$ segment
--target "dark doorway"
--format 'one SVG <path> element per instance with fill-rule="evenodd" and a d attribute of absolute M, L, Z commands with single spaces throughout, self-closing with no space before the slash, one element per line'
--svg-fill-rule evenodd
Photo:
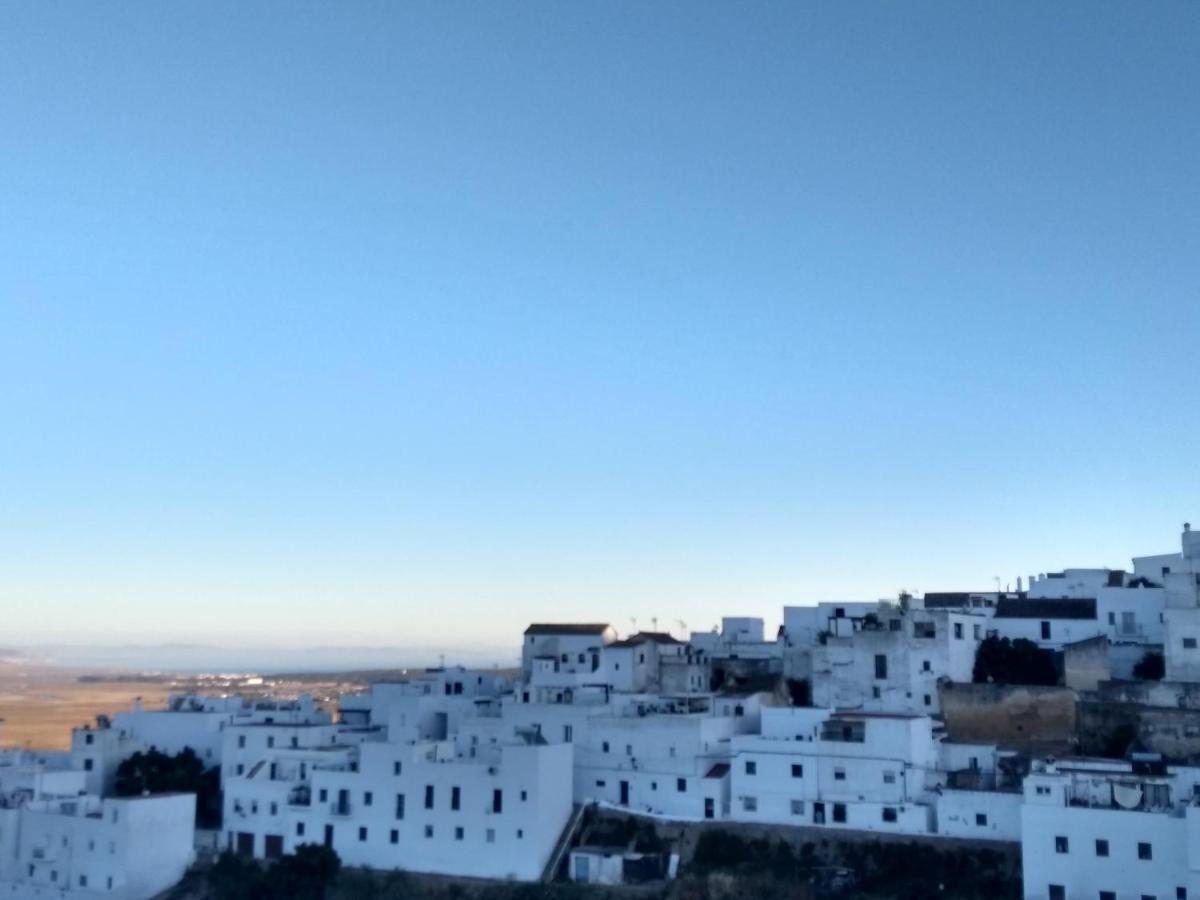
<path fill-rule="evenodd" d="M 629 805 L 629 782 L 622 780 L 620 783 L 620 804 L 624 806 Z"/>
<path fill-rule="evenodd" d="M 715 816 L 715 805 L 714 798 L 708 796 L 704 801 L 704 819 L 713 819 Z"/>

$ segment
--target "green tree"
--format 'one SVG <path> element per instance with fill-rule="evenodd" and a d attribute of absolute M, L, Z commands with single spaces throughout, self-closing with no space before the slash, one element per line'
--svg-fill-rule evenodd
<path fill-rule="evenodd" d="M 196 795 L 196 824 L 202 828 L 219 828 L 221 823 L 220 773 L 216 767 L 206 768 L 203 762 L 191 748 L 186 748 L 172 757 L 152 748 L 146 752 L 138 752 L 120 763 L 115 774 L 114 793 L 122 797 L 167 793 L 191 793 Z"/>

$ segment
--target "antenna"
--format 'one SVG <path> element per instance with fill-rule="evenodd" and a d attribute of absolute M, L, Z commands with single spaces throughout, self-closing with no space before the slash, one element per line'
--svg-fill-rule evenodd
<path fill-rule="evenodd" d="M 686 622 L 680 619 L 676 621 L 685 639 L 688 634 Z"/>
<path fill-rule="evenodd" d="M 657 632 L 658 628 L 658 620 L 657 616 L 653 616 L 655 617 L 651 617 L 652 631 Z"/>
<path fill-rule="evenodd" d="M 637 617 L 631 617 L 630 619 L 632 626 L 633 633 L 637 632 Z"/>

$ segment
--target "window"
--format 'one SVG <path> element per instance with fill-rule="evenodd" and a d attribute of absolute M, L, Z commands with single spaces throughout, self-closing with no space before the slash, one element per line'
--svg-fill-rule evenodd
<path fill-rule="evenodd" d="M 1176 888 L 1176 900 L 1187 900 L 1187 893 L 1185 887 L 1180 886 Z"/>
<path fill-rule="evenodd" d="M 625 747 L 625 752 L 626 756 L 633 756 L 633 750 L 632 745 L 628 744 Z"/>
<path fill-rule="evenodd" d="M 267 748 L 274 748 L 274 736 L 268 736 L 266 743 Z"/>
<path fill-rule="evenodd" d="M 791 764 L 791 776 L 794 778 L 803 778 L 803 764 Z"/>
<path fill-rule="evenodd" d="M 832 817 L 834 822 L 839 823 L 846 823 L 846 804 L 838 803 L 833 804 Z"/>
<path fill-rule="evenodd" d="M 520 790 L 520 799 L 523 803 L 527 801 L 527 790 Z"/>
<path fill-rule="evenodd" d="M 434 806 L 434 786 L 430 785 L 426 785 L 425 790 L 424 803 L 425 809 L 432 809 Z"/>
<path fill-rule="evenodd" d="M 1109 857 L 1109 841 L 1102 839 L 1097 839 L 1095 842 L 1095 855 L 1098 857 Z"/>
<path fill-rule="evenodd" d="M 502 813 L 503 807 L 503 794 L 502 789 L 496 789 L 493 791 L 492 812 L 498 814 Z"/>
<path fill-rule="evenodd" d="M 244 765 L 239 763 L 236 767 L 236 775 L 241 776 L 244 772 Z"/>
<path fill-rule="evenodd" d="M 833 776 L 835 781 L 846 781 L 846 773 L 844 767 L 835 767 Z"/>
<path fill-rule="evenodd" d="M 399 831 L 396 829 L 391 829 L 389 835 L 389 839 L 391 844 L 398 844 L 399 840 Z"/>
<path fill-rule="evenodd" d="M 364 806 L 371 806 L 373 801 L 373 793 L 369 791 L 363 793 L 363 800 Z"/>
<path fill-rule="evenodd" d="M 1052 884 L 1048 886 L 1048 900 L 1066 900 L 1065 888 L 1061 885 Z"/>
<path fill-rule="evenodd" d="M 883 773 L 883 783 L 888 784 L 894 784 L 896 780 L 896 773 L 891 770 L 885 770 Z"/>
<path fill-rule="evenodd" d="M 872 699 L 881 699 L 881 691 L 879 686 L 872 686 Z"/>
<path fill-rule="evenodd" d="M 1182 638 L 1182 644 L 1184 649 L 1196 649 L 1197 645 L 1197 639 L 1193 637 L 1191 638 Z"/>
<path fill-rule="evenodd" d="M 305 822 L 298 822 L 296 825 L 296 835 L 302 837 L 305 833 Z"/>
<path fill-rule="evenodd" d="M 757 810 L 757 798 L 755 797 L 747 796 L 742 798 L 742 807 L 745 812 L 753 812 Z"/>
<path fill-rule="evenodd" d="M 931 660 L 923 660 L 922 665 L 922 672 L 932 672 L 931 664 Z"/>
<path fill-rule="evenodd" d="M 1056 836 L 1054 840 L 1055 844 L 1055 852 L 1058 854 L 1067 854 L 1069 851 L 1069 842 L 1067 836 Z"/>
<path fill-rule="evenodd" d="M 973 627 L 973 637 L 976 641 L 981 639 L 981 626 L 976 623 Z"/>
<path fill-rule="evenodd" d="M 791 813 L 794 815 L 804 815 L 804 800 L 797 800 L 793 799 L 790 803 Z"/>
<path fill-rule="evenodd" d="M 86 888 L 88 883 L 87 876 L 85 875 L 79 875 L 79 887 Z"/>
<path fill-rule="evenodd" d="M 85 744 L 91 745 L 94 741 L 94 734 L 88 733 L 85 737 Z"/>
<path fill-rule="evenodd" d="M 930 694 L 925 694 L 923 698 L 924 704 L 926 706 L 931 706 L 931 699 L 932 699 Z"/>
<path fill-rule="evenodd" d="M 451 790 L 451 809 L 455 811 L 460 809 L 461 792 L 459 786 L 454 786 Z"/>
<path fill-rule="evenodd" d="M 1050 639 L 1051 635 L 1051 626 L 1049 621 L 1041 621 L 1040 626 L 1041 639 L 1046 640 Z"/>
<path fill-rule="evenodd" d="M 1115 891 L 1103 891 L 1103 890 L 1099 892 L 1099 900 L 1117 900 L 1117 896 Z"/>
<path fill-rule="evenodd" d="M 495 833 L 494 829 L 486 829 L 485 838 L 487 843 L 494 843 L 495 839 Z"/>
<path fill-rule="evenodd" d="M 573 727 L 570 725 L 564 725 L 563 732 L 563 742 L 570 743 L 573 739 Z"/>
<path fill-rule="evenodd" d="M 975 818 L 975 825 L 982 827 L 986 827 L 988 823 L 988 816 L 984 813 L 976 813 Z"/>
<path fill-rule="evenodd" d="M 85 771 L 92 771 L 94 762 L 91 758 L 84 759 L 84 767 Z"/>
<path fill-rule="evenodd" d="M 455 827 L 455 840 L 459 841 L 463 840 L 464 835 L 464 831 L 463 827 Z"/>
<path fill-rule="evenodd" d="M 394 761 L 393 766 L 393 776 L 400 776 L 402 771 L 402 763 L 399 761 Z"/>
<path fill-rule="evenodd" d="M 889 630 L 893 632 L 897 632 L 901 630 L 902 626 L 902 623 L 900 619 L 890 619 L 889 622 Z"/>
<path fill-rule="evenodd" d="M 397 794 L 395 802 L 395 817 L 398 821 L 404 819 L 405 813 L 405 794 Z"/>
<path fill-rule="evenodd" d="M 434 830 L 433 825 L 427 823 L 424 827 L 424 836 L 428 839 L 432 839 L 434 835 Z"/>
<path fill-rule="evenodd" d="M 885 654 L 876 654 L 874 658 L 875 679 L 887 680 L 887 658 Z"/>
<path fill-rule="evenodd" d="M 757 765 L 755 761 L 745 761 L 745 775 L 756 775 L 757 771 Z"/>
<path fill-rule="evenodd" d="M 1050 788 L 1046 786 L 1039 785 L 1035 787 L 1035 791 L 1037 795 L 1042 796 L 1050 794 Z"/>
<path fill-rule="evenodd" d="M 893 807 L 884 807 L 882 810 L 882 821 L 890 823 L 893 823 L 897 821 L 897 810 Z"/>
<path fill-rule="evenodd" d="M 246 735 L 239 735 L 237 741 L 237 745 L 239 749 L 244 749 L 246 745 Z"/>
<path fill-rule="evenodd" d="M 366 826 L 360 826 L 358 830 L 358 838 L 360 842 L 364 842 L 367 840 L 368 830 Z"/>
<path fill-rule="evenodd" d="M 516 837 L 519 839 L 523 839 L 523 830 L 521 829 L 517 829 L 516 833 Z"/>
<path fill-rule="evenodd" d="M 954 638 L 959 640 L 963 639 L 964 635 L 963 627 L 962 623 L 954 623 L 953 630 L 954 628 Z"/>
<path fill-rule="evenodd" d="M 602 752 L 608 754 L 610 749 L 610 746 L 608 741 L 602 741 Z"/>
<path fill-rule="evenodd" d="M 1139 842 L 1137 846 L 1138 860 L 1153 860 L 1152 846 L 1149 842 Z"/>
<path fill-rule="evenodd" d="M 687 788 L 687 782 L 686 778 L 677 778 L 677 792 L 686 792 Z"/>

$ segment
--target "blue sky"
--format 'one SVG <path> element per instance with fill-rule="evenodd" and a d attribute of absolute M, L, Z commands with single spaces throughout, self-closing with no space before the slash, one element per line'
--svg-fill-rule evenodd
<path fill-rule="evenodd" d="M 782 604 L 892 596 L 897 590 L 978 589 L 1062 565 L 1123 565 L 1131 554 L 1173 550 L 1181 521 L 1200 518 L 1195 360 L 1200 340 L 1200 9 L 1194 3 L 926 4 L 676 3 L 10 4 L 0 9 L 0 593 L 6 641 L 240 640 L 267 643 L 506 644 L 532 618 L 712 626 L 723 612 L 778 617 Z"/>

